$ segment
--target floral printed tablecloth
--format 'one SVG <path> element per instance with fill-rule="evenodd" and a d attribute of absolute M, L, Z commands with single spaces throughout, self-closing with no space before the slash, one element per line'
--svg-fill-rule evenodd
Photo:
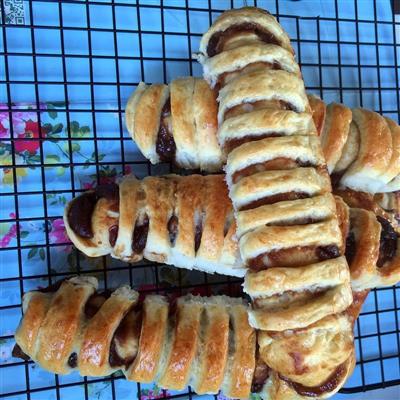
<path fill-rule="evenodd" d="M 74 249 L 66 234 L 62 216 L 65 204 L 71 197 L 71 179 L 76 190 L 90 189 L 99 183 L 116 182 L 123 174 L 136 173 L 139 177 L 145 173 L 140 163 L 135 171 L 134 158 L 131 164 L 106 164 L 107 160 L 112 160 L 113 154 L 120 146 L 120 140 L 110 140 L 105 151 L 98 151 L 97 159 L 93 147 L 93 132 L 90 113 L 82 114 L 79 120 L 70 120 L 68 133 L 64 112 L 58 111 L 66 105 L 60 102 L 39 104 L 40 111 L 36 110 L 36 104 L 12 104 L 11 121 L 9 109 L 5 104 L 0 104 L 0 166 L 1 198 L 0 219 L 5 221 L 0 223 L 0 248 L 9 250 L 0 252 L 1 262 L 0 278 L 19 276 L 18 265 L 17 218 L 13 193 L 15 183 L 18 192 L 19 230 L 22 272 L 24 279 L 22 291 L 48 286 L 48 273 L 59 276 L 70 275 L 79 272 L 89 271 L 104 284 L 104 266 L 110 266 L 115 270 L 107 273 L 107 283 L 110 288 L 129 281 L 127 265 L 111 258 L 88 258 Z M 169 266 L 134 268 L 133 283 L 136 289 L 148 291 L 156 288 L 156 280 L 159 288 L 165 288 L 171 296 L 179 296 L 183 291 L 174 288 L 184 285 L 191 293 L 205 295 L 209 293 L 239 295 L 239 284 L 227 285 L 226 278 L 215 276 L 207 277 L 207 283 L 217 283 L 212 288 L 198 284 L 205 280 L 204 274 L 194 271 L 178 270 Z M 118 399 L 132 398 L 153 399 L 165 397 L 169 392 L 163 391 L 154 384 L 140 385 L 120 379 L 88 384 L 88 397 L 102 400 L 111 398 L 111 390 L 118 391 Z M 14 343 L 12 336 L 20 318 L 20 308 L 11 308 L 0 316 L 1 335 L 10 337 L 1 343 L 0 364 L 19 362 L 11 354 Z M 20 303 L 21 289 L 17 281 L 2 282 L 0 305 L 14 305 Z M 31 385 L 54 385 L 54 376 L 32 363 L 28 366 Z M 2 383 L 5 392 L 18 390 L 12 377 L 17 372 L 22 378 L 24 366 L 3 369 Z M 60 385 L 83 380 L 76 374 L 58 377 Z M 61 389 L 70 396 L 82 394 L 83 386 L 68 386 Z M 38 392 L 39 399 L 54 399 L 54 391 Z M 101 161 L 98 173 L 93 165 L 94 161 Z M 41 165 L 43 164 L 45 187 L 43 185 Z M 70 170 L 72 162 L 76 163 L 73 174 Z M 69 134 L 71 139 L 71 144 L 66 140 Z M 42 207 L 45 201 L 47 210 Z"/>

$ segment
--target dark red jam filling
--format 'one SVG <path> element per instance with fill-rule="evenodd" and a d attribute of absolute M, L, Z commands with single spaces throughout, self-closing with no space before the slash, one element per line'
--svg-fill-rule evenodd
<path fill-rule="evenodd" d="M 224 147 L 226 151 L 228 154 L 234 149 L 242 145 L 242 144 L 254 141 L 261 140 L 265 138 L 274 137 L 278 137 L 282 136 L 282 134 L 278 132 L 270 132 L 272 133 L 267 133 L 260 135 L 246 135 L 245 137 L 233 139 L 230 139 L 225 142 Z"/>
<path fill-rule="evenodd" d="M 333 173 L 330 175 L 332 187 L 336 187 L 339 183 L 343 174 L 344 173 Z"/>
<path fill-rule="evenodd" d="M 321 246 L 317 247 L 316 252 L 317 256 L 320 261 L 328 260 L 329 259 L 336 258 L 340 256 L 340 252 L 339 248 L 335 245 L 329 245 L 327 246 Z"/>
<path fill-rule="evenodd" d="M 256 34 L 263 42 L 273 44 L 280 45 L 279 40 L 271 33 L 265 30 L 257 24 L 249 22 L 245 22 L 247 23 L 238 24 L 231 26 L 225 30 L 214 33 L 211 37 L 208 44 L 207 49 L 207 53 L 210 58 L 221 52 L 227 39 L 229 39 L 231 36 L 241 32 L 247 32 Z"/>
<path fill-rule="evenodd" d="M 354 259 L 356 252 L 356 244 L 354 232 L 350 231 L 346 239 L 346 243 L 345 256 L 347 261 L 349 265 L 351 265 Z"/>
<path fill-rule="evenodd" d="M 69 367 L 74 369 L 75 368 L 77 367 L 78 361 L 77 352 L 76 354 L 75 352 L 71 354 L 68 359 L 68 363 Z"/>
<path fill-rule="evenodd" d="M 299 246 L 267 252 L 261 254 L 249 260 L 248 263 L 249 268 L 255 271 L 261 271 L 269 268 L 282 267 L 300 267 L 311 263 L 339 257 L 340 251 L 336 245 L 330 245 L 326 246 Z M 269 260 L 266 262 L 266 258 Z"/>
<path fill-rule="evenodd" d="M 202 221 L 201 221 L 196 225 L 195 230 L 195 245 L 194 247 L 196 253 L 199 248 L 201 243 L 202 234 L 203 230 Z"/>
<path fill-rule="evenodd" d="M 285 201 L 289 201 L 308 198 L 310 197 L 310 194 L 303 192 L 297 192 L 293 191 L 291 192 L 281 193 L 265 197 L 254 201 L 240 208 L 240 211 L 248 210 L 256 208 L 265 205 L 273 204 L 278 202 Z"/>
<path fill-rule="evenodd" d="M 178 218 L 174 215 L 172 215 L 168 222 L 168 226 L 167 226 L 169 234 L 169 238 L 171 245 L 172 246 L 176 245 L 175 244 L 178 231 Z"/>
<path fill-rule="evenodd" d="M 85 238 L 93 238 L 92 221 L 92 215 L 97 202 L 101 198 L 105 198 L 111 200 L 115 200 L 118 204 L 119 196 L 119 192 L 118 185 L 114 184 L 108 184 L 106 185 L 100 185 L 92 191 L 84 193 L 75 199 L 74 200 L 71 205 L 67 216 L 69 224 L 73 232 L 79 236 Z"/>
<path fill-rule="evenodd" d="M 287 383 L 301 396 L 310 397 L 318 397 L 326 393 L 331 392 L 337 388 L 337 387 L 343 379 L 346 373 L 345 363 L 337 367 L 333 373 L 329 376 L 327 380 L 318 386 L 310 387 L 304 386 L 285 377 L 279 374 L 280 379 L 281 379 Z"/>
<path fill-rule="evenodd" d="M 241 178 L 249 176 L 259 172 L 275 170 L 283 170 L 292 169 L 300 167 L 307 167 L 314 166 L 309 162 L 304 162 L 299 159 L 293 159 L 285 157 L 278 157 L 278 158 L 254 164 L 250 165 L 235 172 L 232 177 L 232 180 L 234 184 L 238 182 Z"/>
<path fill-rule="evenodd" d="M 90 296 L 85 305 L 84 313 L 85 313 L 86 318 L 90 319 L 94 316 L 104 303 L 111 295 L 111 291 L 107 290 L 106 291 L 99 293 L 95 293 L 91 296 Z"/>
<path fill-rule="evenodd" d="M 109 229 L 109 242 L 111 247 L 114 247 L 118 236 L 119 226 L 117 225 L 112 225 Z"/>
<path fill-rule="evenodd" d="M 172 134 L 169 130 L 168 126 L 166 122 L 166 118 L 171 114 L 171 108 L 170 99 L 168 99 L 163 107 L 160 118 L 160 125 L 157 137 L 156 144 L 156 151 L 162 161 L 165 162 L 173 161 L 175 158 L 176 149 L 176 145 Z"/>
<path fill-rule="evenodd" d="M 118 353 L 117 348 L 116 342 L 126 343 L 132 340 L 132 336 L 139 337 L 140 333 L 141 322 L 141 318 L 135 318 L 135 317 L 131 310 L 124 318 L 121 322 L 114 334 L 110 347 L 109 359 L 109 363 L 112 368 L 122 367 L 123 366 L 127 369 L 134 360 L 137 354 L 134 354 L 124 356 Z"/>
<path fill-rule="evenodd" d="M 377 219 L 381 226 L 381 231 L 380 242 L 379 255 L 377 263 L 377 267 L 382 267 L 385 263 L 391 261 L 395 257 L 397 249 L 397 235 L 391 224 L 385 219 L 377 215 Z"/>
<path fill-rule="evenodd" d="M 263 388 L 270 374 L 270 368 L 262 361 L 260 357 L 258 357 L 253 377 L 251 388 L 251 393 L 260 393 Z"/>
<path fill-rule="evenodd" d="M 133 234 L 132 247 L 133 252 L 137 254 L 141 254 L 143 251 L 146 245 L 149 227 L 149 219 L 147 215 L 145 215 L 142 222 L 140 223 L 136 222 Z"/>
<path fill-rule="evenodd" d="M 30 357 L 22 351 L 21 347 L 17 344 L 15 344 L 13 349 L 12 352 L 12 356 L 16 358 L 19 358 L 23 360 L 28 361 L 30 360 Z"/>

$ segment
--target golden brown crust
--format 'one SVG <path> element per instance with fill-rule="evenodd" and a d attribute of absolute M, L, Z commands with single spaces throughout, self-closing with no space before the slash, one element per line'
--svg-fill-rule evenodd
<path fill-rule="evenodd" d="M 218 105 L 216 99 L 216 94 L 209 86 L 206 81 L 199 79 L 195 79 L 194 85 L 193 102 L 193 108 L 194 122 L 196 131 L 195 135 L 199 164 L 199 168 L 204 171 L 213 172 L 221 171 L 222 165 L 222 156 L 220 147 L 218 143 L 217 134 L 218 125 L 217 120 Z"/>
<path fill-rule="evenodd" d="M 352 113 L 350 109 L 340 104 L 332 103 L 327 106 L 327 109 L 324 127 L 321 134 L 321 145 L 327 164 L 329 173 L 332 173 L 335 167 L 341 156 L 343 148 L 347 140 L 348 135 L 352 118 Z"/>
<path fill-rule="evenodd" d="M 143 204 L 143 194 L 141 193 L 140 182 L 133 175 L 131 176 L 125 177 L 119 186 L 119 209 L 118 234 L 116 242 L 112 253 L 114 257 L 119 258 L 125 261 L 138 261 L 142 258 L 142 254 L 134 254 L 132 247 L 132 243 L 134 230 L 132 229 L 135 225 L 137 219 Z"/>
<path fill-rule="evenodd" d="M 385 120 L 390 130 L 392 138 L 392 156 L 390 161 L 389 166 L 382 176 L 382 179 L 388 182 L 391 182 L 399 176 L 400 172 L 400 126 L 390 118 L 385 117 Z M 387 191 L 382 188 L 381 191 Z"/>
<path fill-rule="evenodd" d="M 338 258 L 322 261 L 318 263 L 301 267 L 291 268 L 277 268 L 254 272 L 250 272 L 246 275 L 244 285 L 244 291 L 253 298 L 264 297 L 268 297 L 285 292 L 309 290 L 316 287 L 323 288 L 328 288 L 350 280 L 348 268 L 346 261 L 343 256 Z"/>
<path fill-rule="evenodd" d="M 344 254 L 345 250 L 346 243 L 346 239 L 349 233 L 350 226 L 349 225 L 349 219 L 350 209 L 340 196 L 334 196 L 334 200 L 336 205 L 336 209 L 339 226 L 341 233 L 342 239 L 341 254 Z"/>
<path fill-rule="evenodd" d="M 63 219 L 67 234 L 70 239 L 78 249 L 90 257 L 97 257 L 109 254 L 112 248 L 109 242 L 108 232 L 110 227 L 117 223 L 118 223 L 118 213 L 114 212 L 115 205 L 115 201 L 104 198 L 100 198 L 95 205 L 91 222 L 93 234 L 93 238 L 84 238 L 75 233 L 71 227 L 68 219 L 69 211 L 78 197 L 76 197 L 67 204 L 64 211 Z M 89 191 L 85 193 L 92 193 Z"/>
<path fill-rule="evenodd" d="M 211 175 L 203 178 L 205 181 L 205 199 L 209 199 L 203 205 L 204 216 L 201 242 L 198 250 L 196 254 L 196 258 L 202 258 L 216 262 L 220 259 L 224 244 L 224 227 L 229 214 L 232 212 L 232 206 L 228 195 L 228 191 L 223 175 Z"/>
<path fill-rule="evenodd" d="M 214 22 L 211 26 L 203 35 L 200 44 L 200 52 L 207 57 L 207 49 L 210 39 L 215 33 L 224 31 L 230 27 L 235 25 L 239 25 L 245 23 L 250 23 L 258 25 L 267 32 L 271 32 L 279 43 L 279 45 L 288 51 L 293 52 L 290 42 L 290 39 L 275 18 L 270 14 L 264 10 L 253 7 L 243 7 L 243 8 L 228 10 L 221 14 Z"/>
<path fill-rule="evenodd" d="M 211 298 L 204 311 L 205 324 L 203 323 L 199 346 L 198 345 L 197 364 L 192 372 L 193 382 L 191 385 L 198 394 L 217 393 L 222 384 L 226 362 L 227 362 L 229 338 L 229 321 L 230 317 L 223 297 L 221 302 L 217 301 L 213 302 Z"/>
<path fill-rule="evenodd" d="M 321 135 L 324 127 L 326 114 L 326 105 L 322 99 L 315 95 L 311 95 L 309 94 L 307 95 L 312 115 L 312 117 L 319 137 Z"/>
<path fill-rule="evenodd" d="M 148 295 L 142 303 L 136 304 L 139 294 L 124 285 L 112 293 L 93 293 L 98 284 L 96 278 L 83 278 L 72 278 L 59 285 L 45 289 L 46 293 L 32 292 L 26 295 L 24 301 L 25 316 L 22 320 L 16 335 L 17 342 L 30 357 L 52 372 L 68 373 L 74 368 L 83 375 L 97 376 L 121 369 L 128 379 L 149 382 L 155 379 L 160 387 L 167 389 L 182 388 L 190 382 L 199 393 L 217 394 L 223 385 L 229 396 L 248 398 L 254 372 L 255 348 L 255 331 L 248 323 L 246 306 L 242 300 L 223 296 L 204 297 L 188 295 L 177 299 L 175 312 L 169 312 L 169 303 L 163 295 Z M 49 326 L 52 326 L 52 335 L 47 335 Z M 25 346 L 32 338 L 34 342 Z M 67 331 L 62 333 L 61 328 Z"/>
<path fill-rule="evenodd" d="M 300 135 L 317 135 L 310 113 L 297 113 L 293 111 L 274 110 L 262 109 L 227 119 L 220 127 L 218 132 L 219 142 L 223 148 L 228 140 L 242 139 L 247 136 L 251 136 L 257 139 L 257 135 L 261 137 L 266 134 L 278 134 L 282 136 Z M 251 125 L 249 123 L 250 119 Z"/>
<path fill-rule="evenodd" d="M 249 311 L 249 320 L 252 327 L 267 331 L 284 331 L 290 329 L 295 329 L 302 328 L 314 323 L 328 315 L 336 314 L 345 310 L 352 303 L 352 294 L 349 281 L 344 283 L 330 288 L 315 296 L 311 293 L 300 297 L 298 301 L 295 295 L 294 301 L 287 301 L 283 301 L 282 305 L 273 301 L 268 306 L 266 300 L 257 302 L 260 304 L 255 306 L 253 310 Z"/>
<path fill-rule="evenodd" d="M 371 281 L 374 275 L 379 254 L 379 248 L 381 228 L 373 213 L 362 209 L 352 208 L 350 210 L 350 220 L 351 232 L 354 236 L 355 246 L 355 251 L 353 259 L 349 264 L 353 287 L 357 290 L 362 290 L 368 287 L 367 281 L 374 285 Z"/>
<path fill-rule="evenodd" d="M 262 358 L 271 368 L 292 381 L 300 383 L 305 386 L 316 386 L 326 381 L 336 368 L 348 359 L 353 350 L 353 336 L 351 320 L 345 315 L 339 314 L 326 317 L 307 328 L 286 332 L 259 332 L 260 353 Z"/>
<path fill-rule="evenodd" d="M 51 295 L 47 293 L 35 292 L 27 292 L 23 298 L 23 309 L 24 317 L 21 321 L 15 333 L 15 340 L 25 354 L 29 354 L 36 355 L 37 339 L 40 328 L 44 320 L 50 306 L 51 299 Z"/>
<path fill-rule="evenodd" d="M 99 251 L 94 240 L 82 238 L 71 231 L 68 219 L 69 203 L 66 208 L 65 216 L 67 231 L 74 244 L 87 255 L 98 254 L 102 255 L 111 253 L 113 257 L 133 262 L 139 261 L 144 257 L 151 261 L 162 262 L 184 268 L 193 268 L 209 272 L 215 272 L 235 276 L 244 276 L 245 269 L 237 252 L 237 241 L 235 235 L 235 226 L 232 222 L 232 207 L 223 175 L 213 175 L 209 176 L 195 175 L 183 177 L 174 174 L 162 177 L 148 177 L 141 181 L 132 176 L 125 176 L 119 186 L 119 212 L 110 212 L 110 201 L 102 197 L 97 203 L 92 219 L 94 238 L 99 244 Z M 115 245 L 111 248 L 111 226 L 115 232 Z"/>
<path fill-rule="evenodd" d="M 33 357 L 43 368 L 62 374 L 69 372 L 70 368 L 67 364 L 68 359 L 74 350 L 77 333 L 82 329 L 82 322 L 84 314 L 84 307 L 88 298 L 93 294 L 97 287 L 97 281 L 92 278 L 73 278 L 62 283 L 60 288 L 52 298 L 46 315 L 40 327 L 38 338 L 37 354 Z"/>
<path fill-rule="evenodd" d="M 310 197 L 330 192 L 331 188 L 329 176 L 325 171 L 308 168 L 298 168 L 290 170 L 281 170 L 260 172 L 241 179 L 238 183 L 232 186 L 230 190 L 230 195 L 235 209 L 238 210 L 251 203 L 260 199 L 282 193 L 296 192 L 306 193 Z"/>
<path fill-rule="evenodd" d="M 167 387 L 176 390 L 181 390 L 187 385 L 190 375 L 190 368 L 194 360 L 197 350 L 201 316 L 203 307 L 201 303 L 180 298 L 177 302 L 176 323 L 172 335 L 172 339 L 171 347 L 158 383 L 162 387 Z"/>
<path fill-rule="evenodd" d="M 264 64 L 264 69 L 277 63 L 281 69 L 294 74 L 300 76 L 300 70 L 296 62 L 292 53 L 279 46 L 272 44 L 267 44 L 260 41 L 256 41 L 248 43 L 244 46 L 242 45 L 225 51 L 210 58 L 199 57 L 203 65 L 203 71 L 204 77 L 214 88 L 221 76 L 230 75 L 236 71 L 240 71 L 249 66 L 256 63 Z"/>
<path fill-rule="evenodd" d="M 127 103 L 125 116 L 126 120 L 127 128 L 134 140 L 145 157 L 149 159 L 154 164 L 158 163 L 160 159 L 156 151 L 155 152 L 157 137 L 160 126 L 161 111 L 169 96 L 169 90 L 168 85 L 160 84 L 154 84 L 147 87 L 142 81 L 136 90 L 131 96 Z"/>
<path fill-rule="evenodd" d="M 244 234 L 256 228 L 267 225 L 272 226 L 285 224 L 290 225 L 294 225 L 311 220 L 316 222 L 324 220 L 334 216 L 336 212 L 335 201 L 333 197 L 330 193 L 328 193 L 310 198 L 292 201 L 282 201 L 278 203 L 265 205 L 251 209 L 237 212 L 236 216 L 238 223 L 237 235 L 240 237 Z"/>
<path fill-rule="evenodd" d="M 196 168 L 198 158 L 196 142 L 196 131 L 194 111 L 192 105 L 195 86 L 195 80 L 191 77 L 186 78 L 181 78 L 173 80 L 170 85 L 171 97 L 171 110 L 173 134 L 176 146 L 176 160 L 178 164 L 185 168 Z"/>
<path fill-rule="evenodd" d="M 357 191 L 346 188 L 347 189 L 335 189 L 335 193 L 342 198 L 349 207 L 360 208 L 371 211 L 376 215 L 381 217 L 389 221 L 394 228 L 399 231 L 398 223 L 396 220 L 396 213 L 392 213 L 389 211 L 387 211 L 377 202 L 372 194 Z"/>
<path fill-rule="evenodd" d="M 359 291 L 376 287 L 393 285 L 400 281 L 400 240 L 397 236 L 396 250 L 394 255 L 391 259 L 384 262 L 383 265 L 379 265 L 378 259 L 380 258 L 381 244 L 381 234 L 382 228 L 374 213 L 362 209 L 350 208 L 350 225 L 351 229 L 350 234 L 352 234 L 354 239 L 351 260 L 349 260 L 350 270 L 353 289 Z"/>
<path fill-rule="evenodd" d="M 219 124 L 222 124 L 226 111 L 235 106 L 245 103 L 250 103 L 263 100 L 280 100 L 290 104 L 299 112 L 309 112 L 308 100 L 305 91 L 303 81 L 294 75 L 285 71 L 277 70 L 257 70 L 239 76 L 228 83 L 219 93 L 218 99 L 219 103 L 218 120 Z"/>
<path fill-rule="evenodd" d="M 94 315 L 87 324 L 83 332 L 81 346 L 78 358 L 79 369 L 81 374 L 87 376 L 102 376 L 110 374 L 121 368 L 111 366 L 109 362 L 110 354 L 110 348 L 114 333 L 129 310 L 138 301 L 138 293 L 125 286 L 118 289 L 103 303 L 99 312 Z"/>
<path fill-rule="evenodd" d="M 285 159 L 282 163 L 285 167 L 292 159 L 298 166 L 309 165 L 316 167 L 321 167 L 325 166 L 325 161 L 323 156 L 318 138 L 314 136 L 283 136 L 281 137 L 271 137 L 245 143 L 234 149 L 229 153 L 227 164 L 225 169 L 227 176 L 228 184 L 232 184 L 231 179 L 235 173 L 256 164 L 260 164 L 278 159 Z"/>
<path fill-rule="evenodd" d="M 286 249 L 293 249 L 292 258 L 302 260 L 303 247 L 336 246 L 340 248 L 342 244 L 341 232 L 336 217 L 326 221 L 303 225 L 283 226 L 266 226 L 254 229 L 254 230 L 243 235 L 239 241 L 242 257 L 246 260 L 256 257 L 262 254 L 266 253 L 265 259 L 268 259 L 268 253 L 275 252 Z M 314 254 L 314 259 L 310 258 L 310 262 L 318 262 L 318 254 Z M 291 266 L 301 265 L 303 263 L 292 260 Z M 265 260 L 266 265 L 269 265 L 269 261 Z"/>
<path fill-rule="evenodd" d="M 341 179 L 341 184 L 355 190 L 367 190 L 371 193 L 379 192 L 379 188 L 386 183 L 384 175 L 388 168 L 392 157 L 393 149 L 391 132 L 384 118 L 374 112 L 362 109 L 353 109 L 353 120 L 358 127 L 360 134 L 360 148 L 356 159 L 347 170 Z"/>
<path fill-rule="evenodd" d="M 247 308 L 243 304 L 232 305 L 230 310 L 234 348 L 230 353 L 224 379 L 223 390 L 228 397 L 235 398 L 249 398 L 255 364 L 256 333 L 254 329 L 250 327 L 248 320 Z"/>
<path fill-rule="evenodd" d="M 168 223 L 170 219 L 174 214 L 175 210 L 175 195 L 177 182 L 180 178 L 175 176 L 163 177 L 158 177 L 148 176 L 141 181 L 141 186 L 145 194 L 145 207 L 149 222 L 149 227 L 146 244 L 144 251 L 144 257 L 150 260 L 158 262 L 166 262 L 170 256 L 171 250 L 171 245 L 168 228 Z"/>
<path fill-rule="evenodd" d="M 150 295 L 145 298 L 143 305 L 143 311 L 139 347 L 138 353 L 134 361 L 125 374 L 128 380 L 132 380 L 140 382 L 149 383 L 155 379 L 162 352 L 159 350 L 164 348 L 166 339 L 169 307 L 168 303 L 163 296 L 154 295 Z"/>

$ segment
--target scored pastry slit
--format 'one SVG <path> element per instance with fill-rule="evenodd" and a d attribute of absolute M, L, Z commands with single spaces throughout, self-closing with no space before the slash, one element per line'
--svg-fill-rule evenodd
<path fill-rule="evenodd" d="M 157 136 L 156 147 L 156 151 L 159 156 L 161 161 L 165 162 L 169 162 L 175 160 L 176 149 L 176 145 L 174 139 L 172 130 L 171 113 L 171 101 L 169 97 L 165 103 L 161 111 L 160 122 L 160 127 Z"/>

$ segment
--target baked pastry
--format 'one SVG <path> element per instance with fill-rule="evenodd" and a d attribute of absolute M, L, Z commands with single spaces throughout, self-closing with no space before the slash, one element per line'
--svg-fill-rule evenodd
<path fill-rule="evenodd" d="M 126 113 L 127 127 L 143 154 L 153 163 L 164 161 L 173 161 L 183 168 L 193 168 L 211 172 L 220 171 L 230 151 L 248 140 L 280 135 L 291 136 L 319 135 L 323 154 L 334 186 L 347 186 L 359 191 L 375 193 L 378 189 L 387 193 L 400 190 L 400 126 L 390 119 L 364 109 L 356 109 L 354 121 L 352 110 L 342 104 L 332 103 L 327 105 L 315 95 L 307 95 L 312 114 L 277 110 L 266 113 L 263 109 L 265 105 L 277 103 L 273 98 L 280 94 L 279 103 L 292 107 L 293 89 L 285 92 L 284 87 L 294 87 L 301 77 L 298 67 L 291 53 L 278 46 L 261 42 L 250 42 L 244 47 L 235 47 L 210 58 L 198 55 L 203 64 L 205 77 L 216 90 L 211 90 L 203 80 L 196 78 L 182 78 L 174 81 L 169 85 L 152 85 L 148 87 L 141 82 L 127 103 Z M 277 70 L 275 75 L 283 74 L 290 79 L 278 79 L 276 92 L 269 94 L 263 89 L 263 100 L 256 100 L 232 107 L 228 112 L 236 117 L 229 118 L 220 128 L 217 137 L 217 105 L 215 91 L 247 72 L 258 81 L 252 85 L 245 79 L 247 89 L 242 86 L 235 92 L 247 90 L 250 95 L 259 90 L 258 85 L 267 80 L 262 68 L 272 66 Z M 366 183 L 355 178 L 356 184 L 347 182 L 345 174 L 360 156 L 359 166 L 363 175 L 368 161 L 359 154 L 361 137 L 372 139 L 382 128 L 388 145 L 388 128 L 391 135 L 390 152 L 385 154 L 385 161 L 379 168 L 387 167 L 380 178 L 375 177 L 376 182 L 368 178 Z M 246 112 L 256 109 L 252 114 L 252 125 L 247 124 L 247 114 L 238 115 L 244 106 Z M 171 112 L 169 93 L 176 100 Z M 372 154 L 374 147 L 372 142 L 365 148 Z M 363 117 L 367 123 L 358 120 L 356 115 Z M 165 105 L 164 113 L 160 111 L 161 103 Z M 376 155 L 375 160 L 380 159 L 382 155 Z M 379 127 L 372 128 L 372 122 Z"/>
<path fill-rule="evenodd" d="M 252 40 L 248 37 L 248 42 L 246 46 L 240 46 L 229 49 L 210 58 L 203 56 L 201 52 L 197 56 L 200 63 L 202 63 L 204 76 L 212 88 L 218 88 L 225 85 L 231 79 L 235 77 L 240 73 L 251 68 L 258 67 L 265 65 L 273 65 L 277 68 L 279 67 L 283 70 L 299 76 L 301 76 L 299 67 L 295 60 L 293 53 L 275 44 L 268 44 L 262 41 Z"/>
<path fill-rule="evenodd" d="M 203 65 L 205 79 L 218 90 L 218 140 L 227 159 L 225 168 L 230 197 L 235 211 L 240 255 L 249 271 L 246 275 L 244 290 L 252 297 L 253 307 L 249 315 L 250 324 L 258 329 L 275 332 L 303 328 L 328 316 L 344 311 L 352 302 L 350 277 L 344 253 L 344 244 L 327 168 L 301 75 L 294 59 L 289 39 L 273 16 L 257 8 L 245 7 L 222 14 L 202 37 L 198 59 Z M 231 54 L 238 56 L 237 62 Z"/>
<path fill-rule="evenodd" d="M 355 290 L 361 290 L 375 287 L 395 285 L 400 279 L 400 238 L 387 220 L 367 210 L 355 208 L 350 208 L 350 230 L 347 238 L 346 255 L 350 268 L 352 285 Z"/>
<path fill-rule="evenodd" d="M 148 86 L 141 82 L 130 97 L 126 106 L 125 115 L 127 129 L 145 157 L 155 164 L 160 162 L 171 161 L 184 168 L 199 169 L 212 172 L 220 171 L 222 166 L 221 151 L 217 141 L 216 131 L 217 127 L 217 107 L 215 94 L 203 79 L 189 77 L 173 80 L 170 85 L 156 84 Z"/>
<path fill-rule="evenodd" d="M 332 178 L 334 184 L 367 193 L 392 192 L 400 189 L 400 126 L 390 119 L 368 110 L 358 108 L 351 110 L 343 105 L 333 103 L 327 106 L 324 102 L 315 96 L 309 96 L 311 106 L 313 110 L 313 118 L 321 137 L 322 146 Z"/>
<path fill-rule="evenodd" d="M 289 38 L 286 33 L 276 20 L 268 11 L 253 7 L 244 7 L 239 9 L 234 9 L 226 11 L 220 15 L 203 35 L 201 39 L 199 51 L 203 55 L 209 58 L 217 55 L 226 49 L 229 45 L 235 41 L 236 47 L 242 46 L 243 42 L 238 43 L 235 39 L 238 36 L 249 38 L 245 45 L 254 43 L 256 37 L 260 42 L 268 44 L 275 44 L 284 49 L 293 53 Z"/>
<path fill-rule="evenodd" d="M 250 326 L 247 319 L 247 308 L 242 299 L 221 296 L 203 297 L 188 295 L 178 298 L 175 306 L 163 295 L 148 295 L 140 302 L 138 294 L 125 285 L 113 292 L 97 292 L 97 279 L 90 277 L 75 277 L 60 281 L 47 288 L 26 293 L 23 299 L 24 315 L 15 334 L 16 344 L 12 354 L 19 357 L 30 358 L 49 371 L 65 374 L 75 370 L 86 376 L 99 376 L 121 370 L 127 379 L 143 383 L 154 381 L 162 388 L 180 390 L 190 384 L 198 394 L 215 394 L 221 389 L 225 396 L 233 398 L 248 398 L 251 392 L 260 394 L 262 398 L 280 399 L 310 397 L 326 398 L 341 387 L 354 366 L 353 337 L 352 328 L 368 290 L 355 293 L 353 303 L 343 313 L 326 317 L 306 328 L 276 332 L 259 332 L 256 345 L 256 332 Z M 78 321 L 70 325 L 68 321 Z"/>
<path fill-rule="evenodd" d="M 125 261 L 136 262 L 145 258 L 151 261 L 162 262 L 180 267 L 235 276 L 244 276 L 245 271 L 236 248 L 235 225 L 232 208 L 223 175 L 202 176 L 198 175 L 185 176 L 169 175 L 161 177 L 147 177 L 141 181 L 132 176 L 126 176 L 119 185 L 100 186 L 82 194 L 68 203 L 65 209 L 64 218 L 67 234 L 77 248 L 89 256 L 96 256 L 110 254 L 114 257 Z"/>
<path fill-rule="evenodd" d="M 353 293 L 353 303 L 342 313 L 329 316 L 303 329 L 288 330 L 283 332 L 272 332 L 260 331 L 258 337 L 260 356 L 271 370 L 267 380 L 260 394 L 262 398 L 278 400 L 315 398 L 322 399 L 330 397 L 340 389 L 351 374 L 355 365 L 355 355 L 353 343 L 353 327 L 369 291 L 365 290 Z"/>
<path fill-rule="evenodd" d="M 282 331 L 303 328 L 318 321 L 328 315 L 336 314 L 345 310 L 352 302 L 352 296 L 350 284 L 350 276 L 345 258 L 341 257 L 301 267 L 291 268 L 272 268 L 257 272 L 250 272 L 245 276 L 244 291 L 251 296 L 253 306 L 249 313 L 249 320 L 252 326 L 256 326 L 260 329 L 268 331 Z"/>
<path fill-rule="evenodd" d="M 374 195 L 369 193 L 352 190 L 348 188 L 337 188 L 333 191 L 344 200 L 349 207 L 356 208 L 361 208 L 372 212 L 376 215 L 387 220 L 396 231 L 398 233 L 400 233 L 400 220 L 399 216 L 400 212 L 399 203 L 399 192 L 385 193 L 378 193 Z"/>
<path fill-rule="evenodd" d="M 147 295 L 142 303 L 138 303 L 139 294 L 125 285 L 113 292 L 97 292 L 97 278 L 74 277 L 63 281 L 52 287 L 37 291 L 28 292 L 23 299 L 24 314 L 15 335 L 17 345 L 13 354 L 30 358 L 49 371 L 62 374 L 77 370 L 83 376 L 102 376 L 121 370 L 129 381 L 148 382 L 155 380 L 160 387 L 167 389 L 181 390 L 189 384 L 200 394 L 216 394 L 221 388 L 226 396 L 234 398 L 249 398 L 255 368 L 256 346 L 256 333 L 247 322 L 247 308 L 242 299 L 224 296 L 202 297 L 188 295 L 178 298 L 174 308 L 163 295 Z"/>

